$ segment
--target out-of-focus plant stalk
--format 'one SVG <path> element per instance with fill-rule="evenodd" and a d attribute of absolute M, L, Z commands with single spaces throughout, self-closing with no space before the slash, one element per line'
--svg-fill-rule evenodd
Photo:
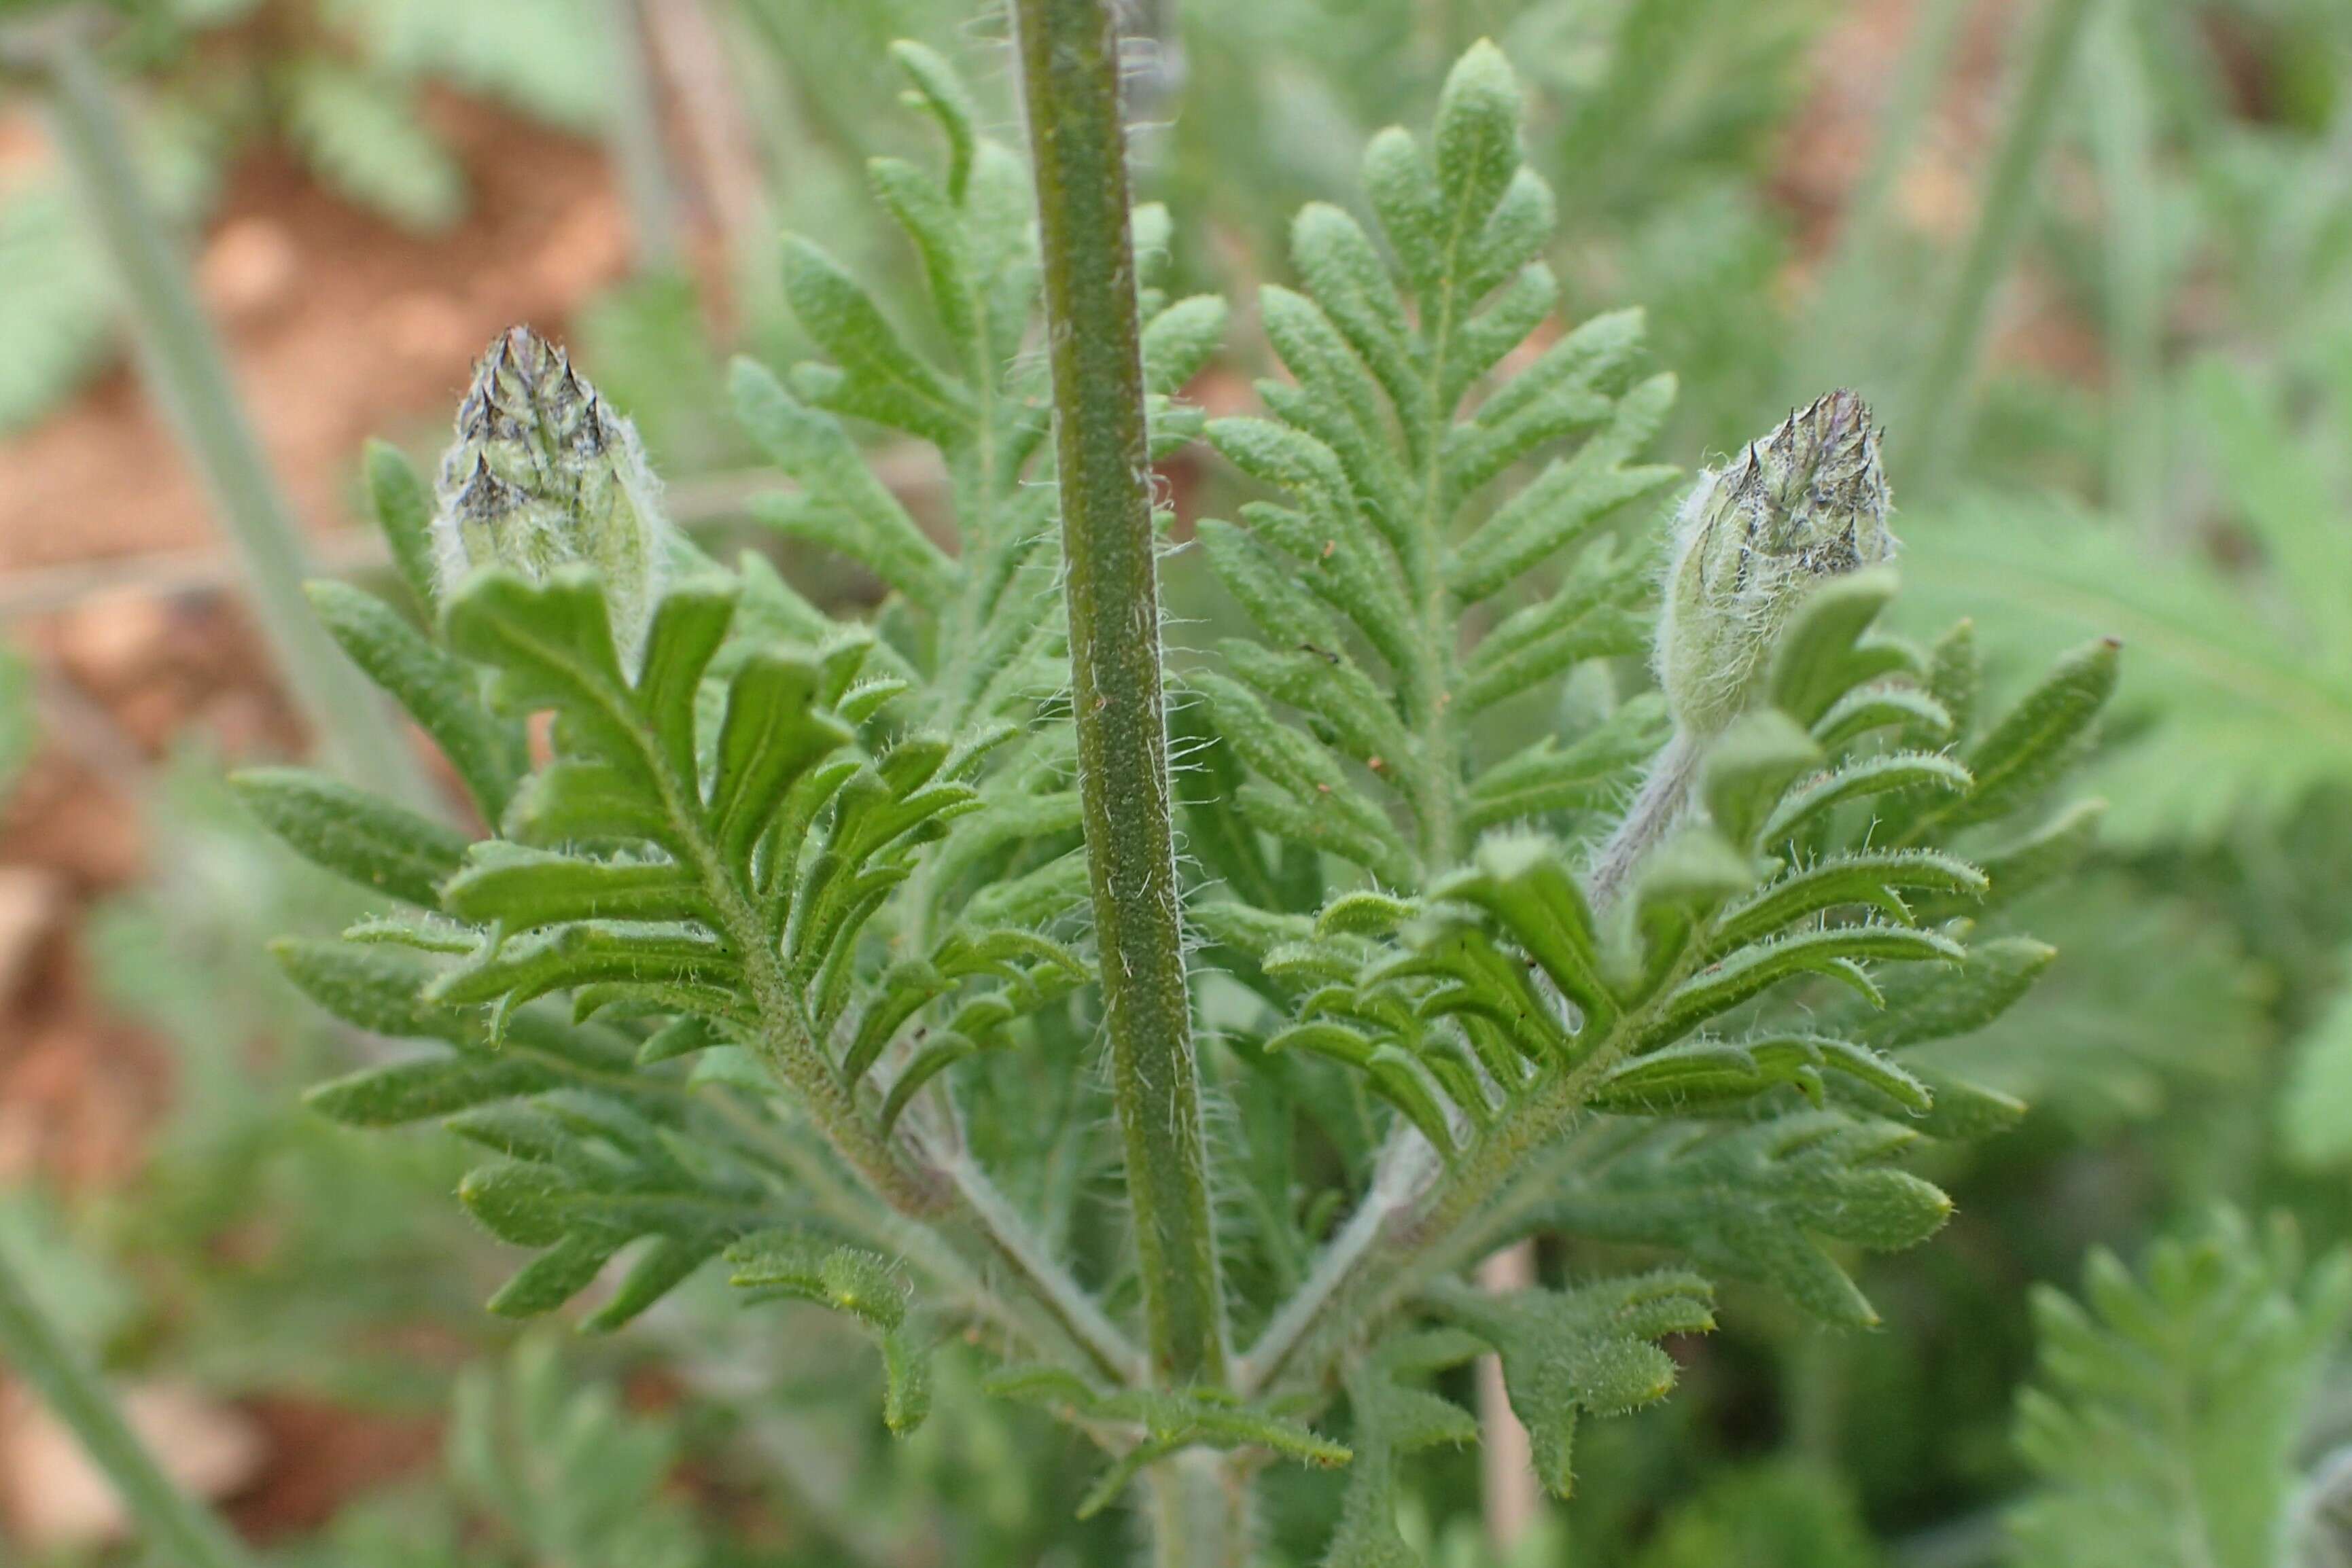
<path fill-rule="evenodd" d="M 253 1561 L 210 1511 L 175 1487 L 128 1423 L 110 1391 L 26 1291 L 13 1257 L 0 1248 L 0 1363 L 38 1394 L 111 1483 L 124 1509 L 156 1559 L 181 1568 L 254 1568 Z"/>
<path fill-rule="evenodd" d="M 640 272 L 665 272 L 678 264 L 681 250 L 678 204 L 663 137 L 657 78 L 638 0 L 604 0 L 614 68 L 606 141 L 619 177 L 631 224 L 635 264 Z"/>
<path fill-rule="evenodd" d="M 1915 19 L 1881 117 L 1866 168 L 1846 204 L 1834 243 L 1791 345 L 1780 402 L 1792 404 L 1827 384 L 1855 384 L 1895 316 L 1886 280 L 1895 236 L 1894 193 L 1926 123 L 1966 8 L 1964 0 L 1925 0 Z"/>
<path fill-rule="evenodd" d="M 109 82 L 76 16 L 50 17 L 4 40 L 10 66 L 33 77 L 41 89 L 60 161 L 111 262 L 147 388 L 165 411 L 240 557 L 245 583 L 283 676 L 324 748 L 345 775 L 424 808 L 433 800 L 422 771 L 383 703 L 319 625 L 301 589 L 309 569 L 297 523 L 237 395 L 222 348 L 198 301 L 186 262 L 143 188 Z"/>
<path fill-rule="evenodd" d="M 1972 392 L 1991 297 L 2007 270 L 2027 215 L 2040 162 L 2055 127 L 2061 92 L 2071 71 L 2093 0 L 2048 0 L 2000 141 L 1974 229 L 1965 250 L 1932 347 L 1920 365 L 1912 393 L 1898 412 L 1907 439 L 1898 447 L 1894 469 L 1914 493 L 1932 495 L 1964 442 L 1973 404 Z"/>
<path fill-rule="evenodd" d="M 2089 68 L 2090 131 L 2105 214 L 2106 309 L 2112 433 L 2108 444 L 2107 502 L 2142 530 L 2153 532 L 2160 518 L 2166 478 L 2164 402 L 2158 381 L 2162 321 L 2162 261 L 2153 171 L 2154 130 L 2148 88 L 2133 0 L 2103 0 Z"/>

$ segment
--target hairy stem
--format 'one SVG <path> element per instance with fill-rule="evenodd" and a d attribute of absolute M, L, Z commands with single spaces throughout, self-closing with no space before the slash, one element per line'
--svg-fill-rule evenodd
<path fill-rule="evenodd" d="M 1613 904 L 1643 858 L 1680 820 L 1704 750 L 1701 743 L 1679 727 L 1653 761 L 1643 784 L 1618 825 L 1595 855 L 1587 878 L 1587 896 L 1597 918 Z"/>
<path fill-rule="evenodd" d="M 2009 116 L 1976 224 L 1958 269 L 1933 347 L 1923 362 L 1912 396 L 1902 411 L 1910 438 L 1901 455 L 1910 460 L 1897 470 L 1916 493 L 1932 493 L 1966 434 L 1972 383 L 1991 296 L 2004 274 L 2023 225 L 2041 158 L 2055 126 L 2060 99 L 2092 0 L 2048 0 L 2024 78 Z"/>
<path fill-rule="evenodd" d="M 72 1430 L 89 1458 L 106 1474 L 126 1511 L 158 1559 L 187 1568 L 252 1568 L 252 1560 L 209 1511 L 177 1489 L 129 1425 L 108 1388 L 26 1292 L 14 1260 L 0 1249 L 0 1349 L 11 1372 L 37 1390 L 58 1418 Z"/>
<path fill-rule="evenodd" d="M 200 306 L 180 249 L 146 194 L 105 74 L 74 25 L 5 39 L 10 54 L 39 78 L 56 147 L 76 193 L 109 256 L 137 349 L 143 382 L 166 413 L 239 555 L 244 581 L 279 670 L 315 734 L 344 776 L 423 809 L 435 806 L 431 789 L 384 704 L 320 626 L 301 589 L 308 571 L 305 549 L 289 507 L 245 413 L 218 341 Z"/>
<path fill-rule="evenodd" d="M 1108 1022 L 1113 1095 L 1121 1130 L 1150 1362 L 1155 1381 L 1175 1385 L 1224 1380 L 1225 1331 L 1181 942 L 1171 806 L 1145 408 L 1114 18 L 1106 0 L 1015 0 L 1013 9 L 1036 182 L 1053 390 L 1081 799 Z"/>

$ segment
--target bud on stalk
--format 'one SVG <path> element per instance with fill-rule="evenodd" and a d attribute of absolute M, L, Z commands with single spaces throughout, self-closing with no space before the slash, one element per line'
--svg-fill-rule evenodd
<path fill-rule="evenodd" d="M 1805 597 L 1820 581 L 1892 559 L 1898 545 L 1888 527 L 1890 494 L 1868 408 L 1855 393 L 1840 389 L 1814 402 L 1719 468 L 1705 471 L 1677 514 L 1653 660 L 1676 727 L 1624 817 L 1591 862 L 1587 894 L 1598 908 L 1612 901 L 1648 850 L 1664 838 L 1681 814 L 1707 744 L 1751 704 L 1778 636 Z"/>
<path fill-rule="evenodd" d="M 499 566 L 538 581 L 562 565 L 577 562 L 595 568 L 603 580 L 617 647 L 626 666 L 635 667 L 667 559 L 667 524 L 660 508 L 659 489 L 631 422 L 610 408 L 556 346 L 520 325 L 502 333 L 481 360 L 457 417 L 457 438 L 440 465 L 434 535 L 445 593 L 473 570 Z"/>
<path fill-rule="evenodd" d="M 1769 650 L 1796 607 L 1817 581 L 1891 559 L 1897 545 L 1886 524 L 1891 500 L 1880 457 L 1881 433 L 1872 428 L 1868 407 L 1852 392 L 1838 390 L 1800 411 L 1725 465 L 1703 474 L 1678 514 L 1655 648 L 1656 673 L 1680 729 L 1700 738 L 1717 734 L 1747 706 Z"/>

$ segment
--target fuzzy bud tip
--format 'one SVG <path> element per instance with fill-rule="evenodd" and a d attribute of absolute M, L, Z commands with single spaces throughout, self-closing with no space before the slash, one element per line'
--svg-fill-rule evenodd
<path fill-rule="evenodd" d="M 539 581 L 559 566 L 578 562 L 596 568 L 604 583 L 617 645 L 627 662 L 635 663 L 658 592 L 668 545 L 657 484 L 631 423 L 606 403 L 560 348 L 523 325 L 501 333 L 480 360 L 456 417 L 456 439 L 442 458 L 433 538 L 445 595 L 471 571 L 496 565 Z"/>
<path fill-rule="evenodd" d="M 1715 734 L 1746 708 L 1770 648 L 1799 602 L 1817 582 L 1892 559 L 1898 545 L 1887 524 L 1892 504 L 1881 458 L 1882 435 L 1859 395 L 1841 389 L 1801 410 L 1724 465 L 1704 472 L 1676 517 L 1654 655 L 1658 676 L 1680 727 L 1695 736 Z"/>

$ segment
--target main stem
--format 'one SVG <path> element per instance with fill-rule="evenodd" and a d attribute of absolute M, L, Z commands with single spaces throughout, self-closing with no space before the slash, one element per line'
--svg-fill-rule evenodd
<path fill-rule="evenodd" d="M 1171 805 L 1145 406 L 1114 16 L 1105 0 L 1013 0 L 1035 174 L 1052 378 L 1081 801 L 1108 1033 L 1114 1101 L 1121 1131 L 1152 1377 L 1161 1385 L 1219 1384 L 1226 1378 L 1226 1336 L 1183 960 Z"/>
<path fill-rule="evenodd" d="M 0 1250 L 0 1354 L 11 1373 L 33 1387 L 79 1441 L 88 1457 L 107 1475 L 124 1508 L 158 1559 L 186 1568 L 253 1568 L 252 1560 L 210 1511 L 178 1490 L 131 1427 L 103 1381 L 68 1342 L 26 1291 L 12 1258 Z"/>

